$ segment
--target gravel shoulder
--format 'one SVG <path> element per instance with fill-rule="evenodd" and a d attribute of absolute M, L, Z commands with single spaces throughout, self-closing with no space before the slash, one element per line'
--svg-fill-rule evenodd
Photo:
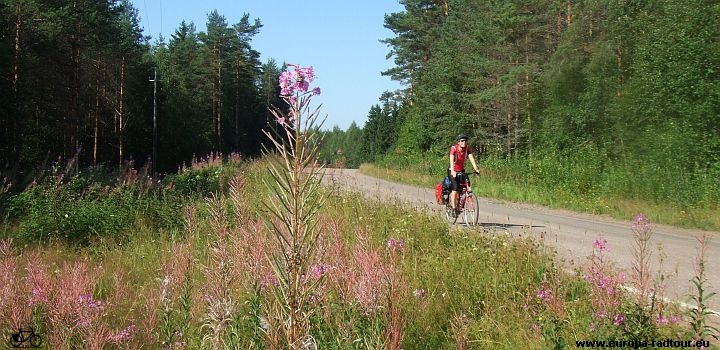
<path fill-rule="evenodd" d="M 515 236 L 531 236 L 544 241 L 546 246 L 555 251 L 562 262 L 571 269 L 586 262 L 593 249 L 593 241 L 600 236 L 607 240 L 608 254 L 615 265 L 630 275 L 633 262 L 632 222 L 592 215 L 525 204 L 509 203 L 487 198 L 480 198 L 480 228 L 490 234 L 507 234 Z M 720 292 L 720 232 L 682 229 L 663 225 L 654 225 L 650 244 L 653 249 L 650 269 L 654 274 L 661 270 L 666 277 L 664 297 L 681 302 L 688 302 L 693 285 L 690 281 L 695 275 L 698 242 L 696 238 L 706 233 L 711 240 L 706 252 L 706 273 L 710 290 Z M 326 169 L 324 183 L 337 189 L 363 193 L 367 198 L 383 201 L 394 200 L 417 210 L 427 211 L 429 215 L 442 216 L 442 206 L 435 204 L 434 189 L 395 183 L 362 174 L 356 169 Z M 715 310 L 720 310 L 720 296 L 710 299 L 710 306 Z"/>

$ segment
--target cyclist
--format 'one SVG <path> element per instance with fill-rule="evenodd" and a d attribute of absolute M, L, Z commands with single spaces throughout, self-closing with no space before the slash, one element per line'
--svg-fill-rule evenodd
<path fill-rule="evenodd" d="M 477 164 L 471 149 L 467 144 L 468 137 L 466 133 L 462 133 L 457 136 L 455 144 L 450 148 L 449 157 L 450 162 L 449 163 L 448 174 L 452 182 L 451 189 L 450 198 L 448 198 L 456 216 L 458 214 L 457 207 L 457 197 L 460 184 L 466 182 L 465 165 L 467 158 L 469 158 L 472 164 L 475 173 L 479 173 Z"/>

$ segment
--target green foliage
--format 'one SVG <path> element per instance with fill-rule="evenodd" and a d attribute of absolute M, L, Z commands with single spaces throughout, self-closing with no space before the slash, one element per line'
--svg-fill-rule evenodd
<path fill-rule="evenodd" d="M 216 193 L 222 189 L 224 184 L 221 181 L 222 167 L 207 167 L 196 170 L 183 171 L 178 174 L 171 174 L 164 179 L 164 182 L 173 186 L 176 191 L 181 195 L 197 195 L 208 196 L 213 193 Z"/>
<path fill-rule="evenodd" d="M 28 241 L 41 241 L 66 240 L 83 244 L 100 237 L 110 238 L 118 235 L 141 218 L 145 218 L 159 228 L 178 227 L 177 215 L 180 209 L 179 204 L 170 198 L 164 200 L 162 190 L 154 190 L 151 194 L 139 187 L 113 187 L 99 183 L 83 183 L 82 175 L 78 175 L 66 183 L 57 184 L 52 180 L 42 181 L 31 188 L 10 199 L 12 220 L 19 220 L 18 238 Z"/>
<path fill-rule="evenodd" d="M 683 213 L 690 208 L 714 209 L 719 201 L 716 178 L 719 161 L 718 110 L 720 91 L 719 51 L 718 3 L 703 1 L 693 3 L 671 0 L 656 2 L 589 1 L 568 3 L 545 1 L 492 3 L 468 0 L 448 4 L 405 1 L 405 11 L 387 16 L 385 23 L 397 36 L 388 40 L 398 66 L 385 73 L 398 80 L 408 82 L 402 112 L 404 116 L 394 148 L 402 154 L 425 153 L 444 148 L 453 134 L 461 130 L 472 135 L 492 159 L 491 164 L 511 167 L 515 178 L 570 196 L 646 201 L 680 207 Z"/>
<path fill-rule="evenodd" d="M 195 170 L 189 169 L 175 175 L 169 176 L 161 182 L 156 182 L 152 178 L 139 176 L 132 171 L 128 176 L 120 179 L 100 168 L 83 172 L 65 179 L 59 174 L 45 176 L 26 190 L 8 198 L 8 221 L 17 223 L 17 237 L 26 241 L 42 242 L 58 240 L 86 244 L 94 240 L 121 238 L 127 228 L 142 222 L 148 223 L 155 229 L 176 229 L 182 225 L 181 214 L 183 206 L 202 196 L 208 196 L 226 188 L 225 178 L 234 174 L 237 168 L 230 163 L 225 165 L 199 167 Z"/>

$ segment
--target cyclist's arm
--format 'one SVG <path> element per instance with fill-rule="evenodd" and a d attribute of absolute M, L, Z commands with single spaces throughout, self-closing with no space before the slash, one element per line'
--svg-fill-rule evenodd
<path fill-rule="evenodd" d="M 468 158 L 469 158 L 472 164 L 473 168 L 476 173 L 479 172 L 477 164 L 473 154 L 471 152 L 469 155 L 468 153 Z"/>
<path fill-rule="evenodd" d="M 454 169 L 454 165 L 455 161 L 454 156 L 454 152 L 451 151 L 449 157 L 449 162 L 450 160 L 449 166 L 449 170 L 452 177 L 456 176 Z"/>

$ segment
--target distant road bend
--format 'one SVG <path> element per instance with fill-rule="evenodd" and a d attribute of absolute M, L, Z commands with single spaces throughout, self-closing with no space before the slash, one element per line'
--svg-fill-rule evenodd
<path fill-rule="evenodd" d="M 504 203 L 480 197 L 480 225 L 491 231 L 496 230 L 516 235 L 530 235 L 543 239 L 546 245 L 555 249 L 559 257 L 570 264 L 578 265 L 585 263 L 593 248 L 593 241 L 601 236 L 608 241 L 608 255 L 618 267 L 629 273 L 633 261 L 632 254 L 633 241 L 631 228 L 633 223 L 604 217 L 513 203 Z M 706 252 L 706 274 L 709 284 L 709 292 L 718 292 L 718 296 L 710 299 L 710 307 L 714 310 L 720 310 L 720 239 L 720 233 L 695 230 L 688 230 L 655 224 L 650 244 L 653 249 L 652 273 L 656 273 L 660 268 L 660 250 L 665 254 L 661 270 L 671 277 L 666 284 L 665 297 L 683 303 L 688 302 L 695 270 L 698 244 L 696 237 L 706 233 L 711 240 Z M 442 207 L 436 204 L 433 189 L 423 188 L 391 182 L 362 174 L 357 169 L 327 169 L 324 182 L 340 188 L 361 192 L 368 198 L 381 200 L 390 199 L 399 200 L 414 208 L 425 210 L 435 215 L 441 215 Z M 715 323 L 720 322 L 720 315 L 716 313 Z M 402 194 L 402 198 L 392 197 Z"/>

